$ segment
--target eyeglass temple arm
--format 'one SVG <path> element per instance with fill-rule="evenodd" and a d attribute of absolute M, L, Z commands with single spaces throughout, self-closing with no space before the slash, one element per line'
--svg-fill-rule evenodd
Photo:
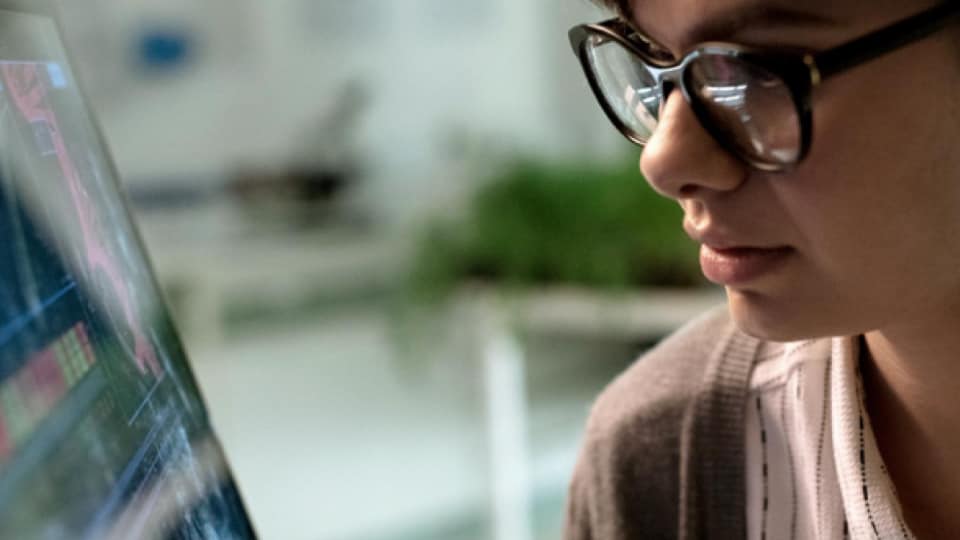
<path fill-rule="evenodd" d="M 814 61 L 822 79 L 876 58 L 900 47 L 928 36 L 956 19 L 960 14 L 960 1 L 948 0 L 935 7 L 859 38 L 815 55 Z"/>

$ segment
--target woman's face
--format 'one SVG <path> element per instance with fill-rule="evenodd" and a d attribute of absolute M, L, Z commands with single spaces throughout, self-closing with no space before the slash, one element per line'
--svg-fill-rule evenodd
<path fill-rule="evenodd" d="M 808 158 L 795 170 L 780 175 L 753 171 L 719 148 L 701 126 L 678 91 L 667 99 L 659 127 L 641 156 L 641 169 L 655 190 L 678 201 L 685 212 L 684 227 L 694 238 L 718 248 L 736 246 L 786 249 L 757 271 L 743 273 L 703 249 L 707 276 L 726 285 L 732 315 L 744 332 L 768 339 L 785 340 L 860 333 L 900 324 L 924 324 L 947 315 L 960 317 L 960 106 L 960 56 L 955 36 L 960 30 L 960 23 L 897 51 L 828 79 L 814 91 L 814 139 Z M 680 51 L 702 40 L 717 39 L 761 46 L 789 45 L 823 50 L 928 8 L 935 2 L 891 0 L 810 0 L 802 3 L 770 0 L 634 0 L 635 24 L 665 45 Z M 752 23 L 729 34 L 716 21 L 737 21 L 727 15 L 739 9 L 771 14 L 771 21 L 749 17 Z M 777 23 L 776 6 L 802 12 Z M 704 26 L 713 28 L 708 35 L 689 35 Z"/>

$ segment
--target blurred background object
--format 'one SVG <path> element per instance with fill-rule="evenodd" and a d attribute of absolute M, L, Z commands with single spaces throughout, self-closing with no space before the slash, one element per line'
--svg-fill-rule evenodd
<path fill-rule="evenodd" d="M 584 0 L 374 2 L 369 0 L 85 0 L 63 3 L 78 66 L 115 156 L 155 266 L 180 324 L 214 419 L 256 525 L 264 539 L 359 540 L 553 539 L 559 537 L 566 489 L 590 403 L 603 386 L 664 334 L 723 298 L 698 277 L 695 246 L 682 238 L 679 210 L 648 189 L 636 169 L 636 152 L 611 128 L 592 99 L 565 38 L 569 26 L 606 16 Z"/>

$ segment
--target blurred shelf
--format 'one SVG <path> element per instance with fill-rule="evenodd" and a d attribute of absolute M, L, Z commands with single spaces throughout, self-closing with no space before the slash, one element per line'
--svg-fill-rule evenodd
<path fill-rule="evenodd" d="M 661 289 L 628 289 L 616 292 L 595 290 L 579 287 L 533 288 L 507 294 L 486 286 L 472 286 L 464 290 L 459 300 L 466 305 L 472 304 L 499 311 L 499 316 L 522 332 L 541 335 L 592 336 L 606 340 L 636 341 L 659 338 L 675 330 L 698 315 L 725 302 L 724 291 L 719 288 Z"/>
<path fill-rule="evenodd" d="M 404 253 L 402 243 L 386 235 L 360 229 L 328 227 L 282 230 L 253 230 L 227 205 L 215 205 L 209 208 L 193 209 L 169 215 L 150 215 L 141 217 L 140 222 L 146 244 L 161 284 L 171 301 L 180 326 L 188 341 L 220 342 L 224 335 L 229 311 L 232 307 L 243 306 L 249 311 L 296 306 L 306 299 L 351 294 L 358 294 L 384 287 L 397 278 Z"/>

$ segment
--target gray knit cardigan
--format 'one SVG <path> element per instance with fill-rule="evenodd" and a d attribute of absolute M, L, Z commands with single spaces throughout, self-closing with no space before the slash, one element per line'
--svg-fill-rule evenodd
<path fill-rule="evenodd" d="M 611 540 L 673 538 L 745 538 L 744 419 L 749 380 L 760 342 L 736 330 L 724 307 L 705 314 L 678 331 L 640 359 L 603 392 L 592 409 L 583 446 L 570 487 L 564 536 L 565 540 Z"/>

